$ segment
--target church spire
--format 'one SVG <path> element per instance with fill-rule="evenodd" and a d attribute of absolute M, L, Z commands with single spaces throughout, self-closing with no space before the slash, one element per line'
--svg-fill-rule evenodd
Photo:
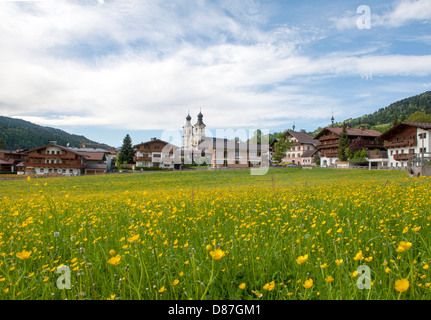
<path fill-rule="evenodd" d="M 332 109 L 332 115 L 331 122 L 333 127 L 334 123 L 335 118 L 334 120 L 333 109 L 332 107 Z"/>

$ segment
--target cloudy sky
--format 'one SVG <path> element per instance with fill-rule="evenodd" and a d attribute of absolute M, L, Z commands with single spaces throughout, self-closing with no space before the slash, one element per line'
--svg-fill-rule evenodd
<path fill-rule="evenodd" d="M 431 0 L 382 0 L 364 1 L 328 0 L 236 0 L 62 0 L 10 1 L 0 0 L 0 115 L 24 119 L 42 125 L 55 127 L 115 146 L 120 146 L 126 133 L 130 133 L 135 144 L 155 136 L 162 137 L 162 130 L 180 131 L 189 110 L 194 122 L 201 107 L 210 134 L 215 135 L 216 130 L 231 129 L 282 131 L 291 128 L 311 130 L 328 125 L 333 110 L 336 121 L 371 113 L 398 100 L 431 90 Z"/>

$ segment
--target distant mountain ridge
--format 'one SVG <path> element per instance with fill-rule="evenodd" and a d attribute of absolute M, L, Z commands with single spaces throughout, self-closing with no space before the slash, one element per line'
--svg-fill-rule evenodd
<path fill-rule="evenodd" d="M 77 135 L 68 133 L 62 130 L 38 125 L 21 119 L 0 116 L 0 138 L 6 143 L 7 149 L 14 150 L 19 148 L 24 149 L 30 149 L 49 144 L 50 141 L 55 141 L 60 145 L 66 146 L 68 143 L 70 147 L 80 147 L 82 142 L 84 142 L 90 147 L 94 145 L 100 148 L 110 149 L 113 148 L 105 144 L 96 142 L 89 139 L 82 135 Z"/>

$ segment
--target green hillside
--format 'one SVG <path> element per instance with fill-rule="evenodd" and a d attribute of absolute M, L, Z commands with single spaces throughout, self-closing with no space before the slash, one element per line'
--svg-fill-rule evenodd
<path fill-rule="evenodd" d="M 14 150 L 19 148 L 24 149 L 30 149 L 49 144 L 50 141 L 56 141 L 60 145 L 66 146 L 69 142 L 69 147 L 80 147 L 81 142 L 84 141 L 87 143 L 97 143 L 81 135 L 70 134 L 62 130 L 49 127 L 40 126 L 24 120 L 1 116 L 0 117 L 0 141 L 2 140 L 6 143 L 7 149 Z M 106 149 L 110 146 L 105 145 Z"/>
<path fill-rule="evenodd" d="M 401 100 L 393 103 L 387 107 L 381 108 L 374 113 L 353 119 L 346 120 L 346 123 L 350 125 L 350 127 L 356 127 L 363 126 L 367 128 L 367 129 L 372 128 L 380 131 L 384 131 L 394 123 L 394 120 L 401 121 L 405 120 L 414 113 L 420 111 L 431 115 L 431 90 L 422 94 Z M 342 126 L 342 123 L 336 123 L 335 126 Z"/>

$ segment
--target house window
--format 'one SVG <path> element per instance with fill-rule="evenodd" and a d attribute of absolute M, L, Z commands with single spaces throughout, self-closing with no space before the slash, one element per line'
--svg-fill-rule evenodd
<path fill-rule="evenodd" d="M 235 151 L 235 156 L 239 156 L 240 154 L 240 152 L 239 151 Z"/>

